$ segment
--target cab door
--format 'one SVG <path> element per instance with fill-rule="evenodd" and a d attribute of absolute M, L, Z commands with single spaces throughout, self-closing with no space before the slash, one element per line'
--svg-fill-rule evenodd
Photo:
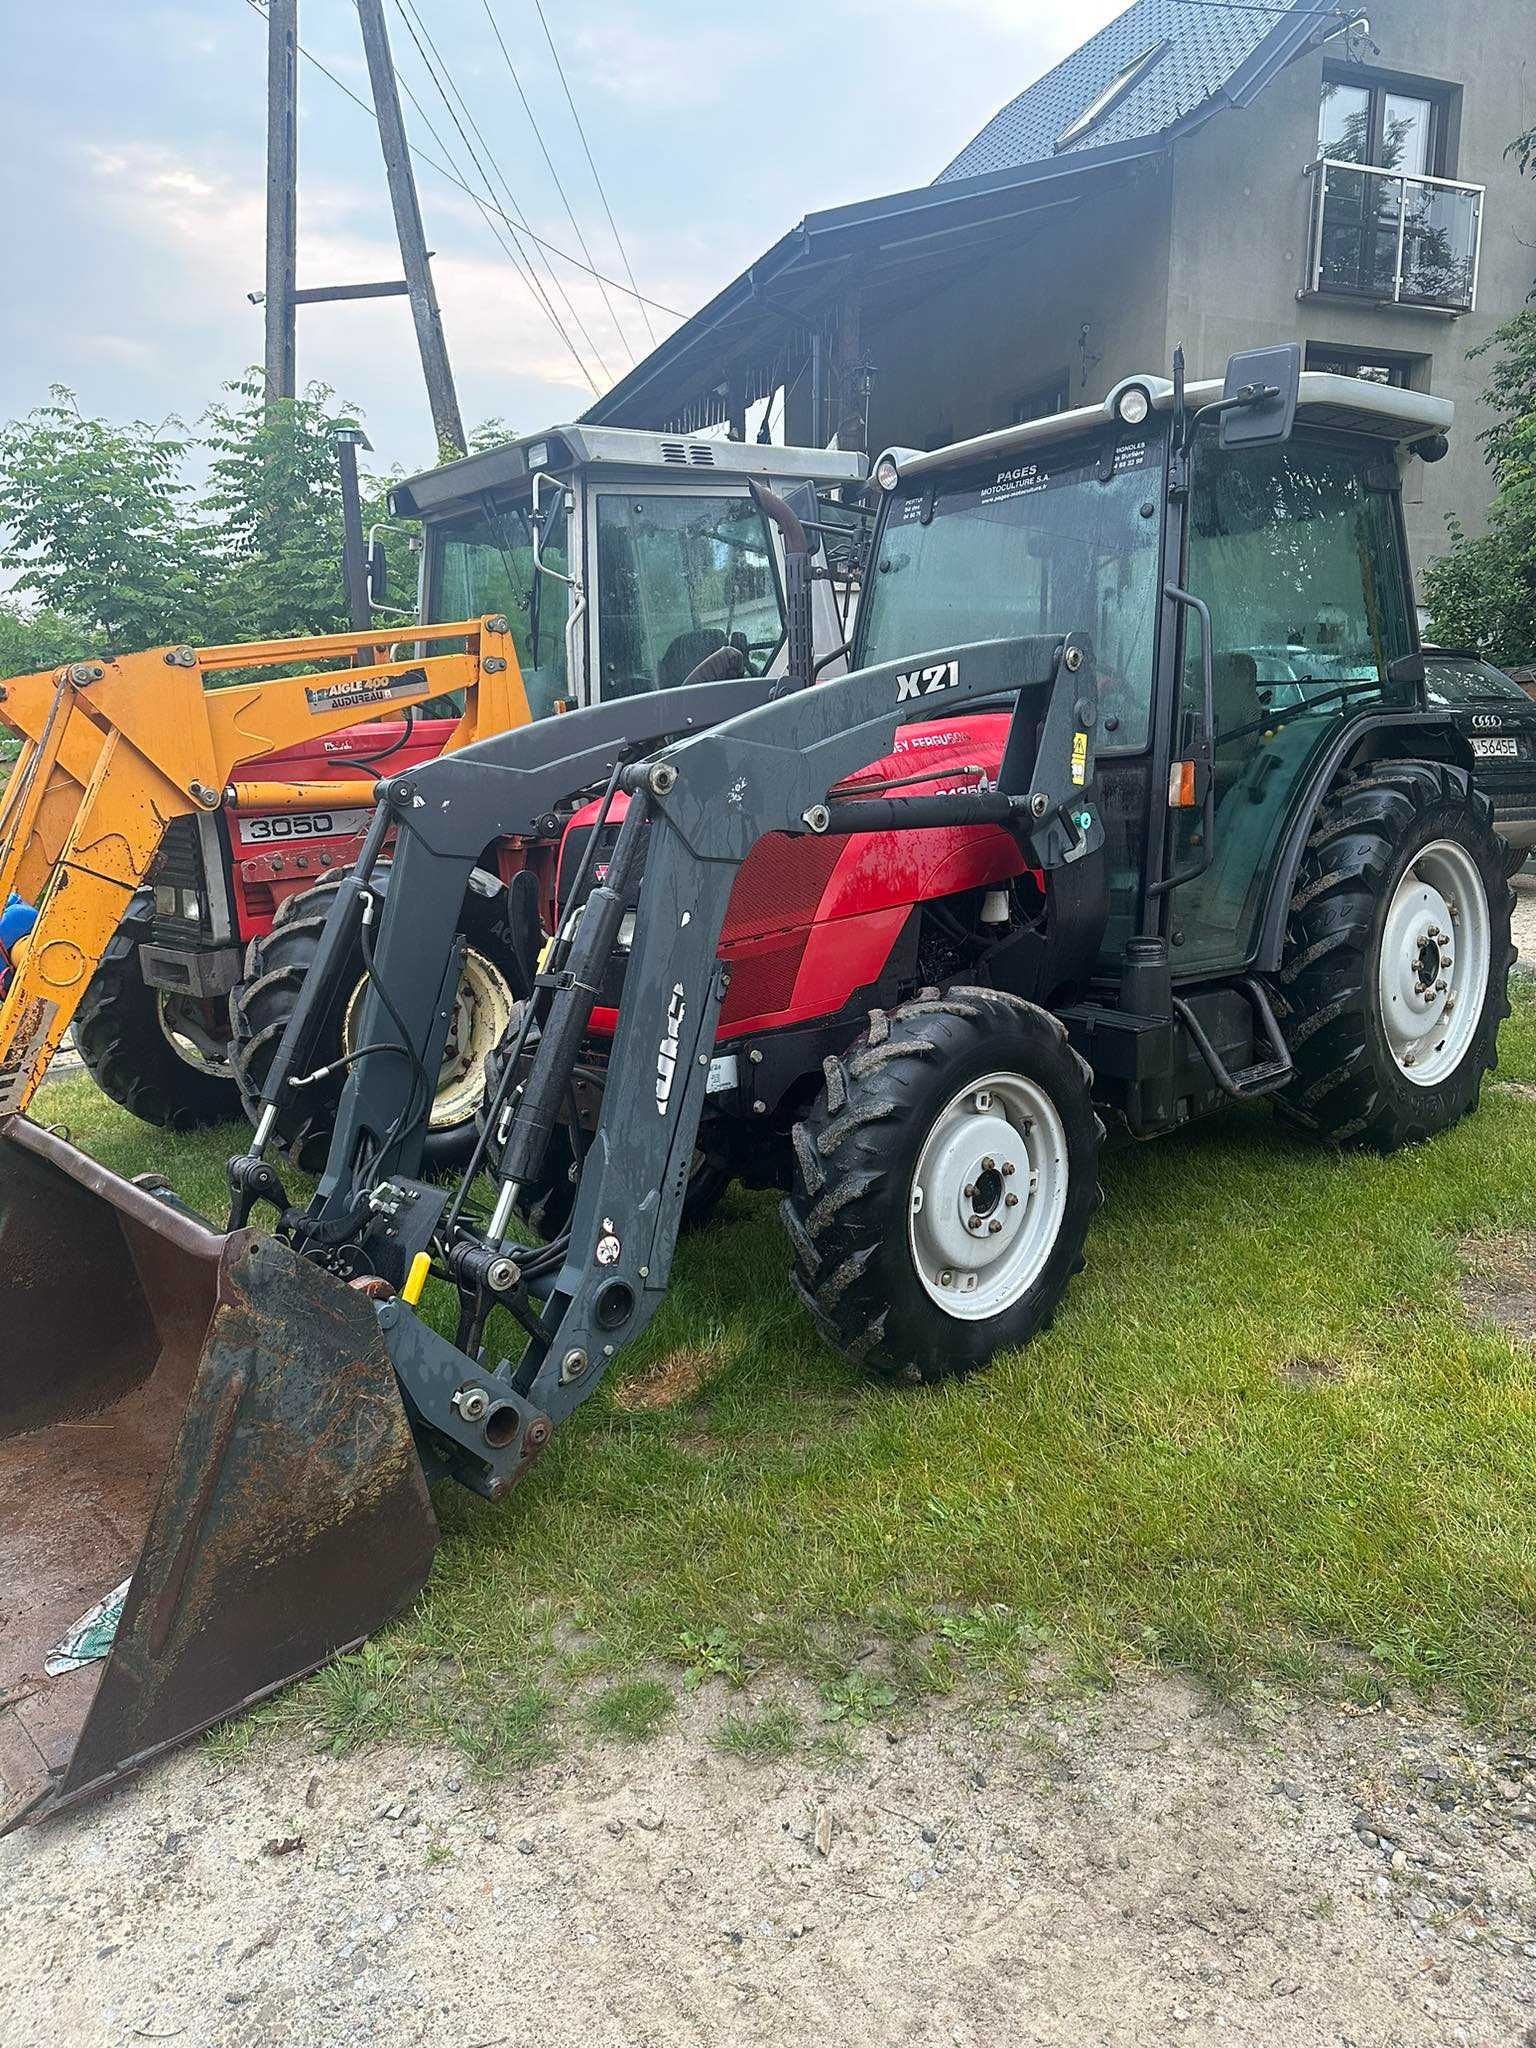
<path fill-rule="evenodd" d="M 1196 436 L 1189 497 L 1185 587 L 1209 609 L 1214 717 L 1214 821 L 1208 845 L 1200 809 L 1172 811 L 1170 872 L 1190 877 L 1169 891 L 1168 934 L 1175 974 L 1226 972 L 1250 964 L 1266 889 L 1286 828 L 1309 786 L 1312 767 L 1348 722 L 1384 706 L 1413 707 L 1419 686 L 1389 680 L 1391 663 L 1413 650 L 1415 639 L 1392 457 L 1374 443 L 1337 436 L 1308 436 L 1300 429 L 1284 441 L 1222 451 L 1213 430 Z M 1200 710 L 1203 696 L 1200 635 L 1193 618 L 1186 627 L 1179 711 L 1181 727 Z"/>

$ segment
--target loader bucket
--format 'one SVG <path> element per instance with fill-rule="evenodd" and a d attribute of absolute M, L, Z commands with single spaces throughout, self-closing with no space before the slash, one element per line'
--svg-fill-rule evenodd
<path fill-rule="evenodd" d="M 363 1640 L 411 1599 L 425 1581 L 438 1537 L 425 1482 L 371 1301 L 255 1230 L 222 1236 L 155 1195 L 116 1177 L 54 1135 L 16 1116 L 0 1121 L 0 1832 L 91 1797 L 177 1743 Z"/>

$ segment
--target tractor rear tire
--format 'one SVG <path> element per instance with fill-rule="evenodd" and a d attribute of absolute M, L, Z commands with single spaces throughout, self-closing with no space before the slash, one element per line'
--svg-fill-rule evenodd
<path fill-rule="evenodd" d="M 1297 1070 L 1277 1102 L 1284 1120 L 1334 1145 L 1354 1145 L 1386 1152 L 1437 1135 L 1477 1108 L 1482 1079 L 1496 1064 L 1498 1029 L 1509 1012 L 1508 977 L 1513 958 L 1505 851 L 1493 832 L 1491 805 L 1460 770 L 1435 761 L 1376 762 L 1340 783 L 1321 804 L 1294 889 L 1277 1005 Z"/>
<path fill-rule="evenodd" d="M 1022 1346 L 1048 1327 L 1073 1275 L 1082 1268 L 1085 1236 L 1099 1202 L 1098 1157 L 1104 1130 L 1091 1101 L 1092 1072 L 1071 1047 L 1059 1019 L 1034 1005 L 993 989 L 955 987 L 871 1015 L 868 1029 L 846 1056 L 825 1061 L 826 1084 L 811 1114 L 794 1128 L 794 1179 L 780 1213 L 795 1253 L 794 1284 L 824 1339 L 855 1363 L 909 1379 L 934 1382 L 981 1369 L 999 1350 Z"/>
<path fill-rule="evenodd" d="M 282 901 L 270 932 L 249 942 L 243 979 L 231 993 L 232 1062 L 247 1118 L 258 1119 L 266 1077 L 302 986 L 313 965 L 326 919 L 344 874 L 336 874 Z M 343 1068 L 301 1091 L 290 1090 L 279 1111 L 273 1141 L 301 1169 L 315 1173 L 324 1165 L 347 1074 Z M 488 1004 L 511 1006 L 508 939 L 498 920 L 497 901 L 466 897 L 463 926 L 472 951 L 466 972 L 475 974 Z M 429 1127 L 424 1140 L 423 1169 L 429 1173 L 447 1172 L 466 1162 L 473 1147 L 482 1094 L 471 1076 L 453 1092 L 463 1111 Z M 346 1048 L 348 1008 L 366 973 L 359 941 L 354 971 L 343 978 L 346 994 L 320 1024 L 312 1056 L 316 1067 L 341 1058 Z M 493 1024 L 497 1038 L 505 1027 L 505 1016 Z M 380 864 L 379 877 L 387 877 L 388 864 Z"/>
<path fill-rule="evenodd" d="M 162 993 L 142 980 L 138 947 L 152 939 L 155 910 L 152 888 L 135 893 L 77 1010 L 73 1030 L 75 1045 L 88 1072 L 102 1092 L 138 1119 L 180 1133 L 240 1121 L 241 1099 L 235 1080 L 179 1051 L 170 1036 Z"/>

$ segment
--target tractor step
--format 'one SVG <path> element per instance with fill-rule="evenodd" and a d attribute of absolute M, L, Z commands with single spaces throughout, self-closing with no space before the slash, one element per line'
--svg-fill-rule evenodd
<path fill-rule="evenodd" d="M 1276 1092 L 1288 1082 L 1294 1073 L 1294 1063 L 1269 998 L 1261 984 L 1253 976 L 1244 977 L 1236 986 L 1254 1009 L 1268 1046 L 1268 1056 L 1235 1071 L 1230 1069 L 1204 1028 L 1192 1005 L 1176 995 L 1173 999 L 1173 1011 L 1186 1030 L 1221 1091 L 1233 1100 L 1248 1101 Z"/>

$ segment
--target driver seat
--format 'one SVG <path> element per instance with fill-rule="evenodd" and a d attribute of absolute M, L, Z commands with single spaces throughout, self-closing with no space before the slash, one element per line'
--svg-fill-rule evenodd
<path fill-rule="evenodd" d="M 718 627 L 690 629 L 676 636 L 664 651 L 658 664 L 656 682 L 658 688 L 664 690 L 678 687 L 709 656 L 728 646 L 738 649 L 745 658 L 747 650 L 745 636 L 738 632 L 728 636 Z"/>

